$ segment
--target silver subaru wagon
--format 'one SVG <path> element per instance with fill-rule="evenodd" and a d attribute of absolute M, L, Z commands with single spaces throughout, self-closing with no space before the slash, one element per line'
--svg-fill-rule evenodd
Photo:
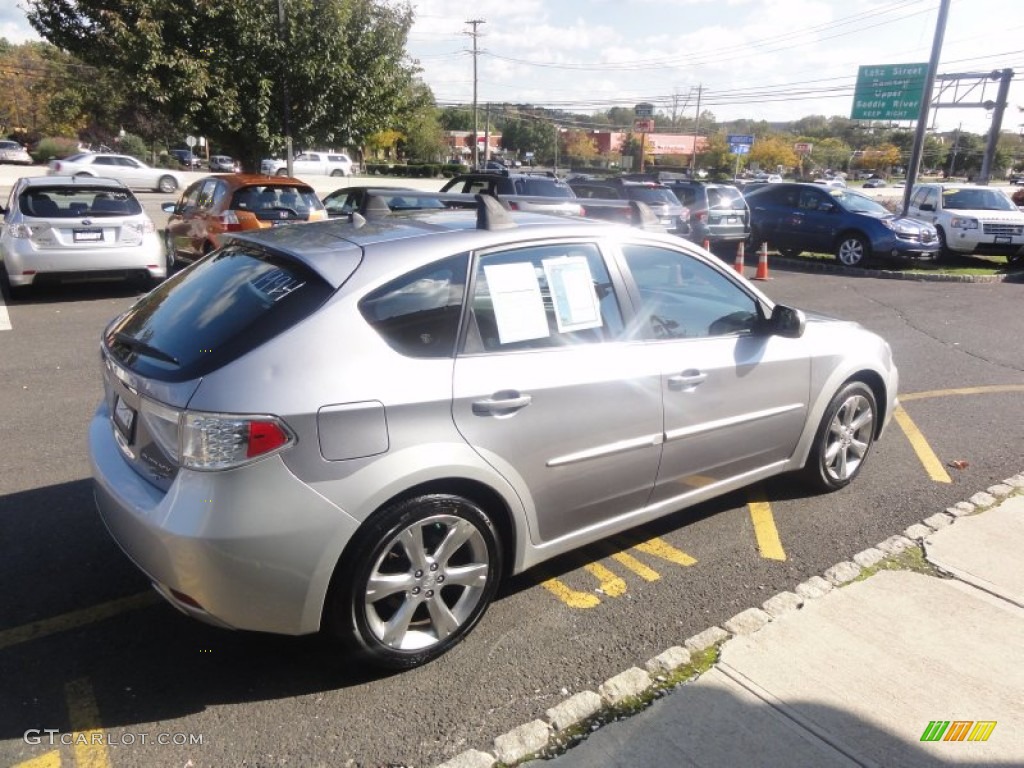
<path fill-rule="evenodd" d="M 226 627 L 290 634 L 328 631 L 377 665 L 401 669 L 425 663 L 454 646 L 480 620 L 502 579 L 561 553 L 779 473 L 798 472 L 818 491 L 841 489 L 856 476 L 895 408 L 898 376 L 887 342 L 853 323 L 811 315 L 773 302 L 705 251 L 679 238 L 605 223 L 505 211 L 495 200 L 481 196 L 476 209 L 345 218 L 242 235 L 151 291 L 105 329 L 100 345 L 105 395 L 90 425 L 89 442 L 99 512 L 113 537 L 168 601 L 191 616 Z"/>

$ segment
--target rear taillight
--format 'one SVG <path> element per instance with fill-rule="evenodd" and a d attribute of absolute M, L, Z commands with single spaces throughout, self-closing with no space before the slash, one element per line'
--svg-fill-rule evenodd
<path fill-rule="evenodd" d="M 220 214 L 220 219 L 225 231 L 229 232 L 241 230 L 241 225 L 235 211 L 231 210 L 226 210 Z"/>
<path fill-rule="evenodd" d="M 272 416 L 247 416 L 193 412 L 185 412 L 181 422 L 181 465 L 187 468 L 204 471 L 230 469 L 266 456 L 293 443 L 295 438 L 283 422 Z"/>
<path fill-rule="evenodd" d="M 122 242 L 126 244 L 142 243 L 146 234 L 154 234 L 156 230 L 154 223 L 147 217 L 144 221 L 136 221 L 125 223 L 122 228 Z"/>
<path fill-rule="evenodd" d="M 708 218 L 708 211 L 703 211 L 696 214 L 696 218 L 698 222 L 703 222 L 701 223 L 707 222 Z"/>
<path fill-rule="evenodd" d="M 519 205 L 517 202 L 513 201 L 508 201 L 509 209 L 515 211 L 519 210 Z"/>
<path fill-rule="evenodd" d="M 140 417 L 153 440 L 160 446 L 166 456 L 185 468 L 203 471 L 223 470 L 241 466 L 271 454 L 293 443 L 296 439 L 287 426 L 275 416 L 224 414 L 176 410 L 142 397 L 140 407 Z"/>

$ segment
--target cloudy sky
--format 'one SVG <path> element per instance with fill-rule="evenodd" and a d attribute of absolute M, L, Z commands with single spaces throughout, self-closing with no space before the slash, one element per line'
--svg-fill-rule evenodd
<path fill-rule="evenodd" d="M 473 91 L 472 27 L 464 22 L 478 18 L 478 101 L 530 103 L 585 113 L 645 101 L 692 116 L 700 89 L 701 105 L 721 120 L 740 118 L 791 120 L 813 114 L 849 116 L 858 66 L 929 61 L 940 0 L 472 0 L 412 0 L 417 16 L 408 47 L 440 103 L 472 103 Z M 1020 131 L 1024 120 L 1024 0 L 952 0 L 938 74 L 976 73 L 1008 68 L 1016 70 L 1002 129 Z M 931 124 L 940 129 L 988 130 L 991 114 L 983 109 L 943 108 L 934 115 Z M 0 9 L 0 34 L 17 43 L 35 36 L 24 17 L 23 0 L 6 1 Z M 992 81 L 983 91 L 946 95 L 946 101 L 995 101 L 998 83 Z"/>

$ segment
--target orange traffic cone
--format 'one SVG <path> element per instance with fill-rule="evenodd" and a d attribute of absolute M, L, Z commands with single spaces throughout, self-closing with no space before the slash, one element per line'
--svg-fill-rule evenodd
<path fill-rule="evenodd" d="M 708 238 L 704 238 L 702 242 L 702 246 L 704 250 L 710 250 L 710 243 Z"/>
<path fill-rule="evenodd" d="M 767 280 L 771 279 L 768 274 L 768 251 L 767 242 L 763 242 L 759 254 L 756 273 L 753 279 L 756 280 Z"/>
<path fill-rule="evenodd" d="M 734 268 L 737 273 L 744 274 L 745 264 L 745 245 L 743 241 L 738 241 L 737 251 L 734 263 Z"/>

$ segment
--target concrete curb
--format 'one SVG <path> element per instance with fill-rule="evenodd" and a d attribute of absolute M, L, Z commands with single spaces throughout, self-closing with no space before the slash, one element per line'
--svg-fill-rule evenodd
<path fill-rule="evenodd" d="M 1015 282 L 1024 282 L 1024 270 L 992 275 L 959 275 L 942 273 L 916 272 L 909 272 L 893 269 L 848 267 L 824 261 L 819 263 L 813 261 L 790 258 L 776 254 L 769 257 L 769 268 L 776 268 L 790 271 L 823 274 L 832 274 L 853 277 L 865 277 L 881 279 L 905 280 L 925 282 L 984 283 Z"/>
<path fill-rule="evenodd" d="M 643 667 L 634 666 L 610 678 L 599 686 L 599 692 L 581 691 L 545 711 L 544 717 L 525 724 L 495 738 L 492 753 L 469 749 L 435 768 L 493 768 L 516 765 L 562 747 L 565 733 L 590 725 L 590 731 L 624 715 L 622 704 L 635 711 L 637 703 L 648 704 L 674 687 L 691 682 L 701 673 L 685 676 L 692 663 L 691 655 L 713 648 L 717 650 L 732 637 L 753 634 L 772 621 L 800 608 L 806 600 L 824 598 L 831 592 L 855 580 L 870 577 L 886 559 L 920 546 L 930 534 L 954 524 L 961 518 L 982 513 L 1007 497 L 1024 493 L 1024 471 L 962 501 L 911 526 L 902 534 L 895 535 L 829 568 L 821 576 L 814 576 L 796 586 L 792 592 L 784 591 L 765 601 L 761 607 L 752 607 L 740 612 L 719 626 L 713 626 L 685 640 L 682 646 L 673 646 L 646 662 Z"/>

